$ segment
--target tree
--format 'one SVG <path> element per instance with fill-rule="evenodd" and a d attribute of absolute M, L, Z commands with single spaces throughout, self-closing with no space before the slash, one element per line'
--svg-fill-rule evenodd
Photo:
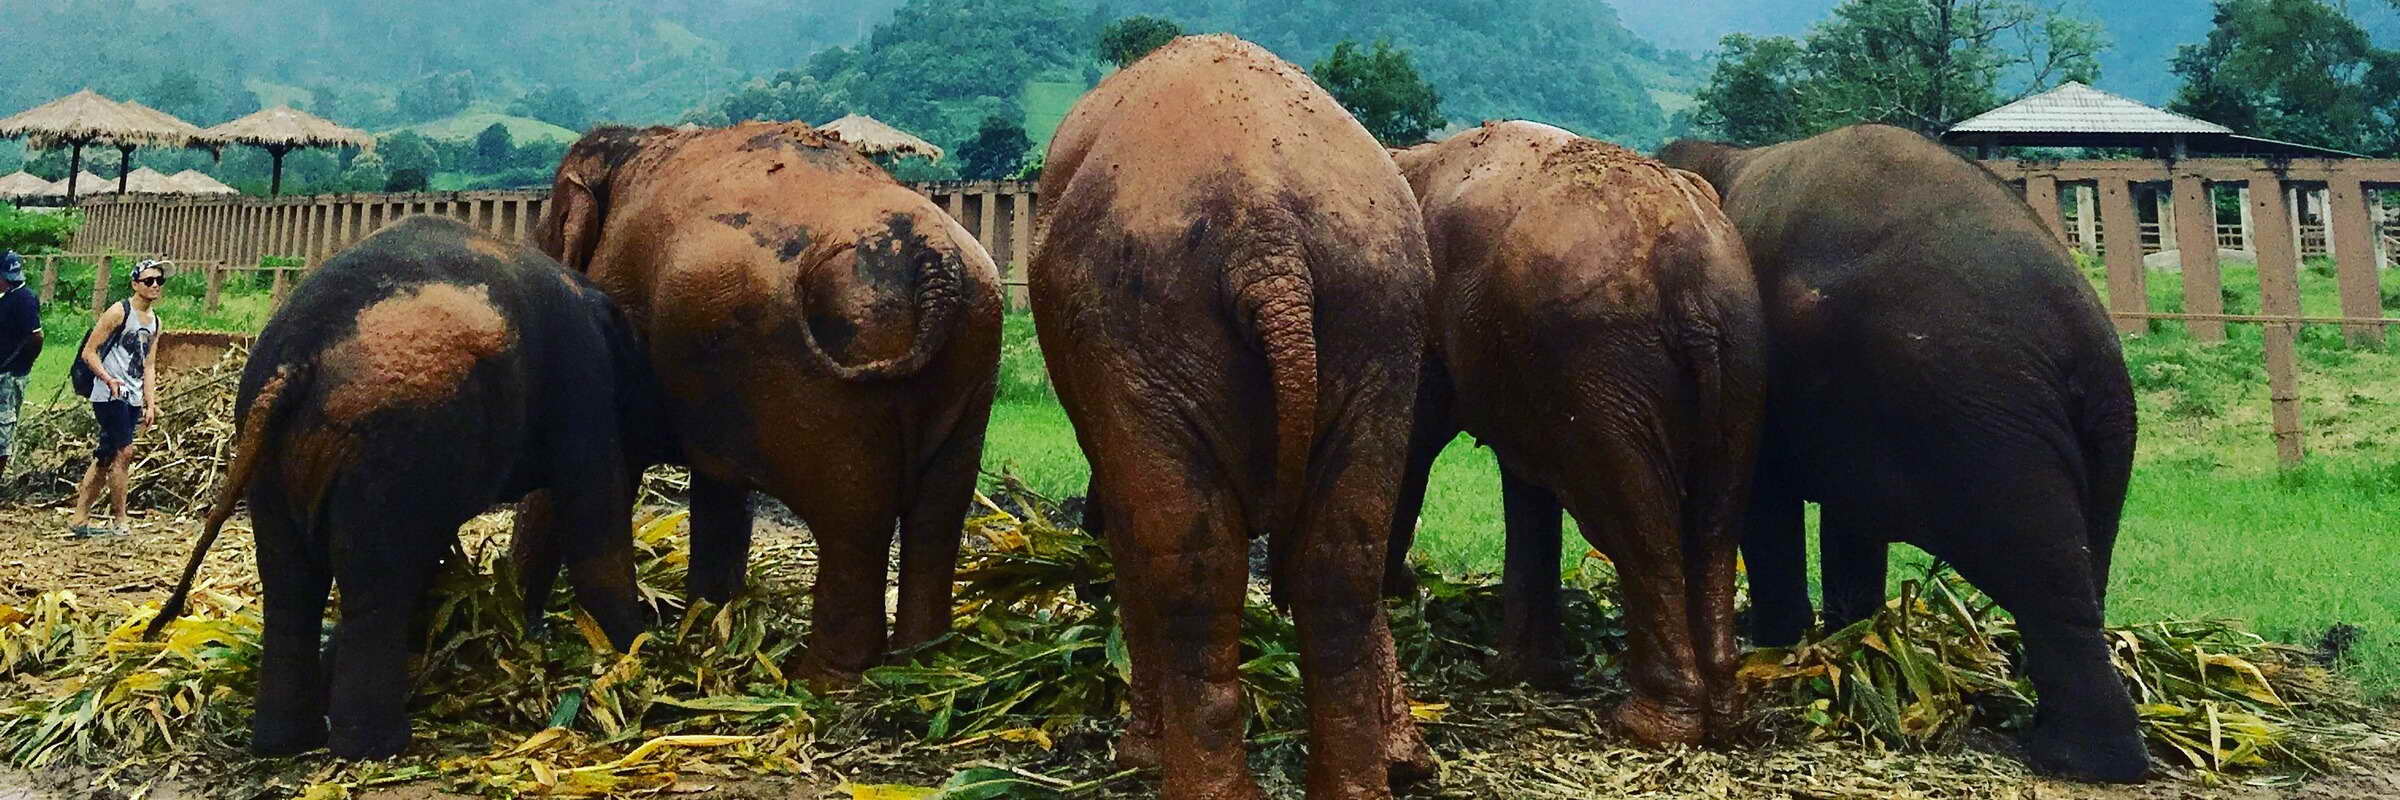
<path fill-rule="evenodd" d="M 1023 127 L 1014 120 L 998 116 L 988 116 L 983 119 L 977 136 L 959 148 L 956 154 L 960 162 L 960 177 L 969 180 L 996 180 L 1006 178 L 1018 172 L 1033 144 Z"/>
<path fill-rule="evenodd" d="M 390 178 L 384 158 L 373 152 L 359 154 L 342 174 L 341 183 L 346 190 L 354 192 L 374 192 L 384 190 Z"/>
<path fill-rule="evenodd" d="M 515 148 L 512 134 L 503 123 L 495 122 L 481 131 L 475 138 L 473 154 L 476 171 L 487 174 L 503 171 L 509 168 L 511 157 Z"/>
<path fill-rule="evenodd" d="M 2213 28 L 2204 42 L 2180 46 L 2172 63 L 2174 72 L 2186 81 L 2168 108 L 2254 135 L 2379 154 L 2400 153 L 2400 73 L 2400 53 L 2376 47 L 2363 29 L 2340 10 L 2318 0 L 2218 0 Z"/>
<path fill-rule="evenodd" d="M 535 90 L 521 97 L 510 106 L 509 114 L 528 117 L 580 132 L 589 127 L 591 115 L 589 105 L 582 96 L 571 87 L 551 86 Z"/>
<path fill-rule="evenodd" d="M 383 190 L 387 192 L 422 192 L 429 188 L 428 174 L 418 169 L 398 169 L 391 172 Z"/>
<path fill-rule="evenodd" d="M 401 131 L 385 137 L 379 142 L 378 151 L 385 160 L 387 167 L 395 177 L 401 171 L 414 171 L 422 175 L 429 175 L 441 171 L 443 165 L 436 149 L 430 140 L 412 131 Z"/>
<path fill-rule="evenodd" d="M 1422 141 L 1428 133 L 1446 124 L 1439 112 L 1440 94 L 1420 77 L 1406 51 L 1395 49 L 1388 40 L 1378 41 L 1372 52 L 1361 53 L 1356 43 L 1346 40 L 1337 44 L 1327 58 L 1316 63 L 1309 71 L 1316 81 L 1346 107 L 1371 134 L 1388 146 L 1405 146 Z"/>
<path fill-rule="evenodd" d="M 1182 28 L 1172 21 L 1154 16 L 1138 15 L 1117 20 L 1104 27 L 1099 35 L 1097 48 L 1100 59 L 1112 62 L 1121 68 L 1129 66 L 1150 52 L 1182 35 Z"/>
<path fill-rule="evenodd" d="M 472 73 L 461 71 L 457 72 L 426 74 L 402 87 L 394 99 L 395 111 L 406 121 L 421 122 L 445 118 L 465 110 L 475 97 L 475 83 Z"/>
<path fill-rule="evenodd" d="M 720 100 L 718 104 L 719 119 L 726 124 L 750 120 L 783 121 L 799 121 L 812 124 L 821 124 L 841 115 L 843 105 L 839 97 L 827 91 L 822 81 L 812 75 L 798 71 L 782 71 L 769 78 L 754 79 Z"/>
<path fill-rule="evenodd" d="M 1705 133 L 1749 145 L 1786 140 L 1857 122 L 1882 122 L 1934 134 L 1972 115 L 2070 80 L 2096 81 L 2104 38 L 2099 24 L 2019 0 L 1846 0 L 1802 39 L 1732 35 L 1721 41 L 1694 120 Z"/>

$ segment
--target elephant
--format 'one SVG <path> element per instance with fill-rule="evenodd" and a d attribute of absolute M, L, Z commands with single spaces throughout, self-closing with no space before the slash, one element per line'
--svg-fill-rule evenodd
<path fill-rule="evenodd" d="M 846 685 L 887 656 L 885 576 L 897 520 L 900 540 L 899 601 L 889 650 L 905 650 L 949 632 L 953 576 L 997 381 L 1001 322 L 999 272 L 982 246 L 957 222 L 836 137 L 801 124 L 748 123 L 712 130 L 597 128 L 572 146 L 556 172 L 553 194 L 534 236 L 540 247 L 614 296 L 646 338 L 649 356 L 665 391 L 668 423 L 692 472 L 690 594 L 720 603 L 742 590 L 752 528 L 748 492 L 760 490 L 791 507 L 815 537 L 819 557 L 807 643 L 789 670 L 821 687 Z"/>
<path fill-rule="evenodd" d="M 2120 344 L 2099 301 L 2056 237 L 2012 190 L 1992 174 L 1916 134 L 1886 125 L 1859 125 L 1757 150 L 1683 140 L 1660 151 L 1663 162 L 1697 172 L 1715 184 L 1752 257 L 1768 326 L 1768 404 L 1744 551 L 1753 601 L 1752 638 L 1767 647 L 1796 643 L 1812 620 L 1804 567 L 1803 501 L 1819 502 L 1826 631 L 1871 615 L 1883 605 L 1889 542 L 1910 542 L 1944 562 L 2015 615 L 2039 704 L 2025 749 L 2036 769 L 2073 779 L 2138 782 L 2149 769 L 2129 695 L 2113 667 L 2102 628 L 2106 587 L 2136 440 L 2135 408 Z"/>
<path fill-rule="evenodd" d="M 635 329 L 607 294 L 528 246 L 500 240 L 453 219 L 422 215 L 399 220 L 331 258 L 294 289 L 261 331 L 239 381 L 233 455 L 181 581 L 145 633 L 152 637 L 182 611 L 204 555 L 246 493 L 264 596 L 264 632 L 251 749 L 261 755 L 289 755 L 328 745 L 335 756 L 356 759 L 392 757 L 408 745 L 410 621 L 466 520 L 538 488 L 554 495 L 561 554 L 579 600 L 616 648 L 625 649 L 651 620 L 636 588 L 630 523 L 634 475 L 671 455 L 654 426 L 661 400 Z M 330 587 L 341 587 L 341 614 L 324 664 L 318 639 Z"/>
<path fill-rule="evenodd" d="M 1162 796 L 1219 800 L 1262 797 L 1246 768 L 1237 652 L 1249 538 L 1265 536 L 1297 622 L 1309 720 L 1309 798 L 1387 798 L 1390 781 L 1429 772 L 1431 757 L 1409 716 L 1378 583 L 1423 355 L 1431 280 L 1416 203 L 1389 157 L 1365 129 L 1303 72 L 1256 45 L 1225 35 L 1180 37 L 1107 79 L 1073 106 L 1049 148 L 1039 187 L 1045 206 L 1028 275 L 1039 343 L 1062 403 L 1093 472 L 1087 521 L 1096 520 L 1114 560 L 1132 669 L 1132 718 L 1118 748 L 1123 761 L 1163 760 Z"/>
<path fill-rule="evenodd" d="M 1763 323 L 1747 254 L 1707 183 L 1632 152 L 1537 122 L 1497 122 L 1395 153 L 1422 208 L 1435 277 L 1433 327 L 1439 368 L 1423 403 L 1388 563 L 1394 576 L 1406 574 L 1405 555 L 1434 457 L 1462 429 L 1493 450 L 1500 464 L 1507 527 L 1501 672 L 1556 686 L 1566 679 L 1559 588 L 1561 507 L 1575 515 L 1585 538 L 1614 562 L 1621 577 L 1631 645 L 1626 673 L 1633 693 L 1614 713 L 1619 726 L 1646 744 L 1692 744 L 1725 737 L 1742 713 L 1734 613 L 1735 562 L 1757 443 L 1765 378 Z"/>

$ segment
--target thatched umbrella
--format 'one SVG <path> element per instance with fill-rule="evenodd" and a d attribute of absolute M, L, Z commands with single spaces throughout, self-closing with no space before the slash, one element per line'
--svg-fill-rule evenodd
<path fill-rule="evenodd" d="M 228 143 L 245 144 L 264 148 L 273 157 L 272 195 L 279 195 L 283 158 L 289 151 L 300 148 L 352 146 L 371 149 L 375 139 L 366 132 L 341 126 L 325 119 L 285 106 L 271 108 L 207 129 L 204 133 Z"/>
<path fill-rule="evenodd" d="M 185 146 L 213 146 L 218 144 L 198 126 L 135 101 L 127 100 L 119 103 L 138 118 L 163 130 L 173 131 L 185 137 Z M 129 192 L 130 156 L 137 145 L 120 140 L 116 143 L 121 153 L 118 193 Z"/>
<path fill-rule="evenodd" d="M 851 114 L 817 128 L 817 130 L 837 134 L 840 139 L 862 154 L 869 155 L 891 154 L 896 156 L 913 155 L 923 156 L 936 163 L 944 156 L 942 149 L 922 139 L 868 116 Z"/>
<path fill-rule="evenodd" d="M 122 147 L 143 145 L 186 146 L 193 142 L 192 134 L 86 89 L 12 116 L 0 119 L 0 138 L 26 138 L 36 147 L 66 146 L 72 148 L 67 193 L 70 203 L 74 200 L 82 169 L 81 154 L 84 146 L 101 141 L 111 141 Z"/>
<path fill-rule="evenodd" d="M 120 190 L 148 194 L 172 194 L 183 193 L 183 188 L 166 175 L 148 167 L 144 167 L 135 170 L 120 179 L 124 188 Z"/>
<path fill-rule="evenodd" d="M 177 186 L 179 192 L 187 194 L 209 195 L 238 194 L 237 190 L 197 170 L 188 169 L 167 178 Z"/>
<path fill-rule="evenodd" d="M 51 182 L 25 172 L 20 171 L 4 176 L 0 176 L 0 197 L 37 197 L 53 195 Z"/>

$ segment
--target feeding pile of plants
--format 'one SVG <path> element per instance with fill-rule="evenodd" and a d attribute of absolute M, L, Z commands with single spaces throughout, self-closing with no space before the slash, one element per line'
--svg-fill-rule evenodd
<path fill-rule="evenodd" d="M 24 608 L 0 607 L 0 762 L 127 788 L 170 778 L 259 792 L 336 797 L 386 784 L 435 779 L 451 790 L 489 796 L 650 794 L 775 775 L 853 798 L 1119 797 L 1147 792 L 1137 775 L 1113 767 L 1110 744 L 1122 721 L 1127 664 L 1105 550 L 1041 498 L 1004 476 L 970 521 L 954 631 L 897 665 L 872 669 L 858 688 L 818 695 L 787 679 L 781 666 L 801 645 L 813 555 L 803 536 L 760 537 L 748 594 L 723 607 L 682 598 L 687 530 L 679 510 L 639 522 L 640 578 L 665 621 L 617 655 L 560 592 L 541 632 L 520 623 L 501 514 L 471 524 L 428 614 L 412 712 L 418 739 L 405 758 L 375 763 L 249 758 L 243 750 L 260 635 L 259 592 L 245 569 L 208 573 L 191 611 L 152 643 L 138 637 L 156 606 L 50 590 Z M 1959 581 L 1939 574 L 1914 582 L 1879 615 L 1796 648 L 1755 652 L 1743 668 L 1763 714 L 1756 742 L 1729 750 L 1637 751 L 1605 729 L 1606 709 L 1619 698 L 1623 629 L 1608 562 L 1588 555 L 1569 583 L 1569 649 L 1583 677 L 1566 695 L 1493 684 L 1481 670 L 1499 625 L 1498 587 L 1426 574 L 1420 599 L 1394 605 L 1393 624 L 1421 724 L 1442 760 L 1441 796 L 1674 796 L 1984 796 L 2030 781 L 1999 748 L 2032 711 L 2012 623 Z M 2266 642 L 2225 622 L 2165 622 L 2112 629 L 2117 660 L 2140 704 L 2145 733 L 2163 764 L 2197 780 L 2293 781 L 2393 754 L 2394 740 L 2312 652 Z M 1242 678 L 1269 791 L 1296 795 L 1305 735 L 1293 628 L 1258 593 L 1246 609 Z"/>

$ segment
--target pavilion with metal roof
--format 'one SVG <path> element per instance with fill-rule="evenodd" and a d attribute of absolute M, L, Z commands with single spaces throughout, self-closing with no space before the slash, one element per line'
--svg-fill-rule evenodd
<path fill-rule="evenodd" d="M 2361 154 L 2316 146 L 2241 135 L 2222 125 L 2159 109 L 2071 80 L 2051 90 L 1992 109 L 1957 124 L 1940 135 L 1944 143 L 1978 148 L 1982 157 L 1990 158 L 1999 147 L 2145 148 L 2158 157 L 2182 158 L 2195 156 L 2260 157 L 2359 158 Z"/>

